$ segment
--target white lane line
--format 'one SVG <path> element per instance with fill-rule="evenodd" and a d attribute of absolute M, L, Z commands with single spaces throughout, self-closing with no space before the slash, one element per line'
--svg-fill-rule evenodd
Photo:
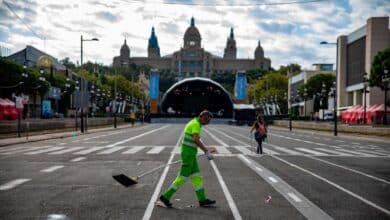
<path fill-rule="evenodd" d="M 51 147 L 51 148 L 39 150 L 38 151 L 34 151 L 25 153 L 23 154 L 30 155 L 34 155 L 48 152 L 55 151 L 65 148 L 66 147 Z"/>
<path fill-rule="evenodd" d="M 361 152 L 365 153 L 374 154 L 380 156 L 388 156 L 388 154 L 386 154 L 370 150 L 359 149 L 358 151 Z"/>
<path fill-rule="evenodd" d="M 158 131 L 162 129 L 164 129 L 170 126 L 171 125 L 167 125 L 162 127 L 146 132 L 141 134 L 130 138 L 128 138 L 124 140 L 117 142 L 114 143 L 106 146 L 107 147 L 113 147 L 130 141 L 141 137 L 152 133 Z"/>
<path fill-rule="evenodd" d="M 153 211 L 155 204 L 156 201 L 160 192 L 164 181 L 166 177 L 170 166 L 166 166 L 164 169 L 162 174 L 157 184 L 153 194 L 150 200 L 146 209 L 143 217 L 142 220 L 149 220 Z M 183 136 L 183 134 L 181 134 L 174 148 L 174 149 L 179 147 L 179 144 Z M 173 153 L 171 153 L 171 155 L 167 163 L 167 164 L 171 163 L 173 159 L 175 154 Z"/>
<path fill-rule="evenodd" d="M 108 141 L 85 141 L 82 143 L 89 144 L 105 144 L 110 142 Z"/>
<path fill-rule="evenodd" d="M 277 183 L 278 181 L 273 177 L 268 177 L 268 179 L 270 179 L 273 183 Z"/>
<path fill-rule="evenodd" d="M 8 190 L 13 188 L 17 186 L 26 182 L 30 181 L 32 179 L 16 179 L 14 180 L 13 180 L 7 183 L 0 185 L 0 190 Z"/>
<path fill-rule="evenodd" d="M 261 172 L 263 171 L 261 168 L 256 166 L 255 169 L 256 169 Z"/>
<path fill-rule="evenodd" d="M 47 153 L 50 154 L 55 155 L 62 154 L 78 150 L 85 148 L 83 147 L 74 147 L 70 148 L 58 151 Z"/>
<path fill-rule="evenodd" d="M 106 154 L 110 154 L 114 152 L 118 151 L 126 147 L 121 146 L 123 147 L 113 147 L 106 150 L 102 151 L 96 154 L 101 155 Z"/>
<path fill-rule="evenodd" d="M 165 148 L 165 146 L 156 146 L 154 147 L 150 150 L 146 153 L 148 154 L 157 154 L 164 150 Z"/>
<path fill-rule="evenodd" d="M 358 155 L 369 157 L 374 157 L 372 156 L 376 157 L 377 155 L 370 154 L 358 152 L 355 150 L 349 150 L 337 148 L 338 152 L 339 151 L 345 152 L 353 154 Z"/>
<path fill-rule="evenodd" d="M 308 219 L 314 219 L 329 220 L 334 219 L 331 217 L 317 206 L 304 196 L 283 180 L 263 166 L 256 162 L 250 159 L 243 155 L 239 155 L 238 158 L 247 166 L 251 169 L 268 183 L 279 193 L 304 216 Z M 302 200 L 299 204 L 296 203 L 298 202 L 287 193 L 292 193 Z M 253 162 L 251 164 L 247 163 L 244 157 Z M 278 183 L 273 182 L 270 177 L 273 177 L 273 179 L 278 181 Z M 257 167 L 261 168 L 263 172 L 259 172 Z M 276 155 L 271 157 L 277 157 Z"/>
<path fill-rule="evenodd" d="M 348 194 L 373 207 L 387 214 L 388 215 L 390 215 L 390 211 L 360 196 L 350 191 L 335 183 L 330 181 L 325 178 L 314 173 L 299 166 L 295 164 L 278 157 L 279 156 L 272 156 L 271 154 L 272 157 L 281 161 L 293 167 L 311 175 L 327 183 L 344 192 Z"/>
<path fill-rule="evenodd" d="M 298 202 L 302 202 L 302 200 L 297 196 L 293 193 L 287 193 L 289 197 L 290 196 L 294 201 Z"/>
<path fill-rule="evenodd" d="M 103 149 L 103 147 L 90 147 L 92 148 L 88 148 L 88 149 L 76 152 L 72 153 L 74 154 L 79 155 L 85 155 L 93 152 L 96 151 Z"/>
<path fill-rule="evenodd" d="M 135 146 L 130 149 L 122 153 L 123 154 L 133 154 L 139 151 L 140 151 L 146 147 L 144 146 Z"/>
<path fill-rule="evenodd" d="M 225 147 L 229 146 L 228 145 L 220 139 L 214 135 L 209 131 L 206 129 L 203 130 L 208 134 L 216 141 L 221 145 Z"/>
<path fill-rule="evenodd" d="M 315 160 L 320 161 L 329 165 L 331 165 L 337 167 L 353 172 L 364 176 L 370 178 L 384 183 L 390 185 L 390 182 L 384 179 L 377 177 L 371 175 L 354 169 L 344 166 L 334 163 L 331 162 L 326 160 L 315 157 L 307 156 L 307 157 L 312 159 Z"/>
<path fill-rule="evenodd" d="M 8 151 L 12 151 L 22 149 L 28 148 L 25 146 L 21 146 L 17 147 L 11 146 L 12 147 L 8 147 L 0 148 L 0 153 Z"/>
<path fill-rule="evenodd" d="M 354 155 L 348 154 L 340 152 L 339 152 L 336 150 L 327 149 L 323 148 L 316 148 L 314 149 L 330 153 L 335 154 L 342 156 L 356 156 Z"/>
<path fill-rule="evenodd" d="M 216 174 L 218 180 L 224 193 L 226 199 L 231 210 L 233 214 L 234 219 L 238 220 L 242 220 L 242 218 L 234 201 L 219 171 L 217 167 L 214 162 L 214 161 L 211 160 L 210 163 Z"/>
<path fill-rule="evenodd" d="M 316 145 L 325 146 L 326 146 L 326 144 L 320 143 L 315 143 Z"/>
<path fill-rule="evenodd" d="M 218 180 L 224 193 L 225 197 L 232 212 L 234 219 L 238 220 L 242 220 L 242 218 L 234 201 L 226 185 L 214 161 L 211 160 L 210 163 L 216 174 Z M 214 140 L 218 142 L 223 146 L 228 146 L 228 145 L 214 135 L 209 131 L 206 131 Z"/>
<path fill-rule="evenodd" d="M 329 156 L 329 154 L 327 154 L 311 150 L 304 148 L 294 148 L 297 150 L 303 151 L 309 153 L 319 156 Z"/>
<path fill-rule="evenodd" d="M 64 167 L 63 165 L 58 165 L 60 166 L 53 166 L 42 170 L 39 172 L 52 172 L 56 170 L 60 169 Z"/>
<path fill-rule="evenodd" d="M 66 143 L 60 143 L 56 144 L 61 146 L 63 145 L 66 145 Z"/>
<path fill-rule="evenodd" d="M 86 157 L 78 157 L 76 158 L 75 158 L 69 161 L 73 162 L 76 162 L 81 161 L 86 159 Z"/>
<path fill-rule="evenodd" d="M 346 141 L 340 140 L 334 140 L 337 142 L 344 143 Z"/>

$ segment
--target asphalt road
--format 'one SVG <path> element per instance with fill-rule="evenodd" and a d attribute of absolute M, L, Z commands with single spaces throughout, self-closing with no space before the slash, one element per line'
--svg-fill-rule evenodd
<path fill-rule="evenodd" d="M 172 200 L 175 208 L 167 209 L 154 205 L 162 190 L 168 187 L 178 172 L 179 164 L 173 165 L 140 179 L 139 183 L 126 189 L 114 181 L 111 176 L 120 173 L 133 176 L 149 170 L 157 166 L 180 159 L 179 146 L 183 124 L 151 124 L 145 126 L 44 141 L 4 147 L 0 148 L 0 219 L 178 219 L 355 219 L 390 219 L 390 144 L 380 140 L 375 141 L 352 137 L 337 137 L 271 128 L 267 140 L 264 144 L 264 155 L 256 155 L 253 141 L 249 134 L 249 127 L 242 127 L 223 125 L 209 125 L 204 127 L 202 139 L 206 145 L 216 147 L 219 153 L 213 161 L 209 161 L 202 156 L 198 158 L 205 184 L 206 193 L 209 198 L 217 200 L 216 208 L 199 208 L 191 183 L 187 183 L 175 195 Z"/>

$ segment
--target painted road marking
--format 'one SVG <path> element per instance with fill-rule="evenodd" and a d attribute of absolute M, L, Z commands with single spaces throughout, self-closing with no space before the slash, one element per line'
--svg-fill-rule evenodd
<path fill-rule="evenodd" d="M 150 150 L 146 153 L 148 154 L 157 154 L 164 150 L 165 148 L 165 146 L 156 146 L 154 147 Z"/>
<path fill-rule="evenodd" d="M 352 196 L 369 205 L 387 214 L 388 215 L 390 215 L 390 210 L 388 210 L 364 198 L 350 191 L 335 183 L 330 181 L 325 178 L 314 173 L 299 166 L 295 164 L 278 157 L 279 156 L 272 156 L 272 157 L 281 161 L 293 167 L 311 175 L 327 183 L 344 192 Z"/>
<path fill-rule="evenodd" d="M 103 149 L 103 147 L 91 147 L 91 148 L 77 152 L 72 153 L 74 154 L 79 155 L 85 155 L 93 152 L 96 151 Z"/>
<path fill-rule="evenodd" d="M 56 170 L 60 169 L 64 167 L 63 165 L 58 165 L 60 166 L 53 166 L 42 170 L 39 172 L 52 172 Z"/>
<path fill-rule="evenodd" d="M 106 150 L 102 151 L 96 154 L 100 155 L 105 154 L 110 154 L 114 152 L 118 151 L 126 147 L 121 146 L 123 147 L 113 147 Z"/>
<path fill-rule="evenodd" d="M 289 197 L 290 196 L 294 201 L 298 202 L 302 202 L 302 200 L 297 196 L 293 193 L 287 193 Z"/>
<path fill-rule="evenodd" d="M 243 154 L 250 155 L 254 154 L 254 152 L 247 149 L 247 147 L 243 146 L 232 146 L 235 148 L 239 151 L 243 153 Z"/>
<path fill-rule="evenodd" d="M 168 125 L 162 127 L 146 132 L 141 134 L 130 138 L 128 138 L 124 140 L 117 142 L 114 143 L 106 146 L 107 147 L 113 147 L 130 141 L 141 137 L 152 133 L 166 128 L 170 126 Z"/>
<path fill-rule="evenodd" d="M 279 155 L 279 153 L 275 151 L 271 150 L 267 148 L 264 148 L 263 146 L 263 150 L 266 154 L 270 154 Z"/>
<path fill-rule="evenodd" d="M 73 162 L 76 162 L 81 161 L 86 159 L 86 157 L 78 157 L 76 158 L 75 158 L 69 161 Z"/>
<path fill-rule="evenodd" d="M 295 148 L 295 149 L 306 152 L 319 156 L 329 156 L 329 154 L 322 153 L 315 151 L 304 148 Z"/>
<path fill-rule="evenodd" d="M 224 193 L 226 199 L 230 208 L 232 211 L 234 219 L 238 220 L 242 220 L 242 218 L 234 201 L 219 171 L 214 162 L 214 161 L 211 160 L 210 163 L 216 174 L 218 180 Z"/>
<path fill-rule="evenodd" d="M 365 156 L 367 157 L 378 156 L 376 155 L 370 154 L 358 152 L 355 150 L 351 150 L 341 149 L 339 148 L 336 150 L 349 153 L 357 155 Z"/>
<path fill-rule="evenodd" d="M 29 151 L 40 149 L 46 149 L 52 146 L 43 146 L 41 147 L 24 147 L 24 149 L 21 149 L 9 151 L 1 153 L 0 154 L 3 155 L 9 155 L 13 154 L 20 153 L 24 152 Z"/>
<path fill-rule="evenodd" d="M 58 155 L 58 154 L 62 154 L 78 150 L 85 148 L 83 147 L 74 147 L 70 148 L 54 152 L 47 153 L 49 154 Z"/>
<path fill-rule="evenodd" d="M 268 179 L 270 179 L 273 183 L 277 183 L 278 181 L 273 177 L 268 177 Z"/>
<path fill-rule="evenodd" d="M 267 182 L 288 201 L 304 216 L 308 219 L 314 219 L 329 220 L 334 219 L 326 213 L 304 196 L 279 177 L 258 163 L 250 159 L 243 155 L 239 155 L 238 158 L 246 165 L 250 168 Z M 263 171 L 260 173 L 256 167 L 260 167 Z M 298 205 L 296 199 L 297 197 L 301 201 Z M 292 198 L 290 194 L 295 194 L 296 198 Z M 274 182 L 277 178 L 278 184 L 274 184 Z M 253 163 L 246 163 L 247 160 L 249 160 Z M 276 155 L 271 157 L 277 157 Z"/>
<path fill-rule="evenodd" d="M 327 164 L 334 166 L 350 171 L 364 176 L 370 178 L 384 183 L 390 185 L 390 182 L 381 178 L 376 177 L 354 169 L 344 166 L 334 163 L 331 162 L 326 160 L 317 158 L 316 157 L 306 156 L 314 160 L 320 161 Z"/>
<path fill-rule="evenodd" d="M 282 151 L 286 153 L 288 153 L 292 155 L 302 155 L 304 154 L 293 150 L 282 147 L 267 143 L 265 143 L 265 144 L 270 146 L 280 151 Z"/>
<path fill-rule="evenodd" d="M 153 211 L 155 204 L 155 203 L 160 192 L 164 181 L 168 172 L 170 166 L 166 166 L 163 171 L 162 175 L 161 175 L 159 180 L 157 184 L 154 192 L 150 200 L 146 209 L 143 217 L 142 220 L 149 220 Z M 178 148 L 180 142 L 182 138 L 183 134 L 182 133 L 173 149 Z M 171 153 L 171 155 L 167 163 L 167 164 L 171 163 L 173 159 L 175 154 Z"/>
<path fill-rule="evenodd" d="M 342 156 L 353 156 L 353 155 L 340 152 L 339 152 L 336 150 L 327 149 L 323 148 L 316 148 L 314 149 L 330 153 L 335 154 Z"/>
<path fill-rule="evenodd" d="M 13 188 L 17 186 L 26 182 L 30 181 L 32 179 L 17 179 L 12 181 L 11 181 L 7 183 L 0 185 L 0 190 L 8 190 Z"/>
<path fill-rule="evenodd" d="M 64 148 L 66 147 L 51 147 L 51 148 L 39 150 L 38 151 L 34 151 L 26 153 L 23 154 L 29 155 L 33 155 L 49 152 L 59 150 Z"/>
<path fill-rule="evenodd" d="M 145 148 L 145 146 L 137 146 L 133 147 L 130 149 L 122 153 L 123 154 L 133 154 Z"/>

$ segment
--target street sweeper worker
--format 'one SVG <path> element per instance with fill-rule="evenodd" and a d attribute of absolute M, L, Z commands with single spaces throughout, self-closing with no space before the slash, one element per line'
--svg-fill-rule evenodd
<path fill-rule="evenodd" d="M 187 123 L 184 129 L 184 134 L 181 145 L 181 157 L 182 161 L 181 168 L 178 175 L 167 190 L 161 195 L 159 199 L 162 204 L 166 207 L 172 207 L 170 200 L 175 192 L 189 179 L 191 180 L 194 189 L 196 193 L 197 198 L 201 207 L 205 207 L 215 205 L 216 201 L 208 199 L 206 196 L 202 176 L 201 176 L 197 160 L 197 155 L 198 147 L 204 152 L 208 160 L 214 159 L 212 153 L 216 153 L 216 150 L 213 148 L 208 148 L 204 145 L 200 139 L 202 131 L 202 126 L 209 124 L 213 116 L 211 112 L 205 110 L 200 113 L 199 116 L 193 119 Z"/>

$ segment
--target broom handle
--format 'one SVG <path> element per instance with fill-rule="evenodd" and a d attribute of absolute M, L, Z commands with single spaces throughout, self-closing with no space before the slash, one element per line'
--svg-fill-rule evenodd
<path fill-rule="evenodd" d="M 167 166 L 173 165 L 174 164 L 182 162 L 180 161 L 182 160 L 179 160 L 166 164 L 161 165 L 151 170 L 146 172 L 139 175 L 138 174 L 138 178 L 140 178 L 147 175 L 152 173 Z M 205 154 L 200 154 L 198 155 L 196 156 L 198 157 L 203 155 Z"/>

